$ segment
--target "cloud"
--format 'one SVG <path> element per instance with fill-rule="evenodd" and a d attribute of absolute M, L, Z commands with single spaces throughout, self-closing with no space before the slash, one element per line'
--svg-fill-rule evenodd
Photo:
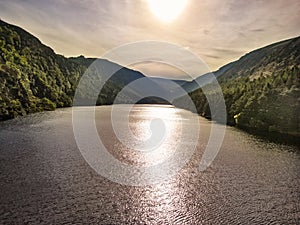
<path fill-rule="evenodd" d="M 218 53 L 233 54 L 240 54 L 244 52 L 245 51 L 233 49 L 219 48 L 211 48 L 211 50 Z"/>
<path fill-rule="evenodd" d="M 217 55 L 215 55 L 203 54 L 203 56 L 215 59 L 219 59 L 221 57 Z"/>
<path fill-rule="evenodd" d="M 155 62 L 142 62 L 144 63 L 140 63 L 133 65 L 131 65 L 130 68 L 140 71 L 143 71 L 144 74 L 148 76 L 155 77 L 168 77 L 174 79 L 180 79 L 191 80 L 191 77 L 188 75 L 183 71 L 178 68 L 175 67 L 167 64 Z"/>
<path fill-rule="evenodd" d="M 1 0 L 0 5 L 0 12 L 2 20 L 21 26 L 39 38 L 44 43 L 51 47 L 58 53 L 68 56 L 81 55 L 96 57 L 100 56 L 110 49 L 129 42 L 152 40 L 164 41 L 180 45 L 202 58 L 209 67 L 214 70 L 229 62 L 237 59 L 242 55 L 252 50 L 277 41 L 300 35 L 300 1 L 296 0 L 249 1 L 233 0 L 189 0 L 185 9 L 179 17 L 173 23 L 167 24 L 162 23 L 151 13 L 145 0 L 133 1 L 126 0 L 122 1 L 100 0 L 75 0 L 71 1 L 65 0 L 42 1 L 36 0 Z"/>
<path fill-rule="evenodd" d="M 264 32 L 266 30 L 261 28 L 259 29 L 255 29 L 249 30 L 252 32 Z"/>

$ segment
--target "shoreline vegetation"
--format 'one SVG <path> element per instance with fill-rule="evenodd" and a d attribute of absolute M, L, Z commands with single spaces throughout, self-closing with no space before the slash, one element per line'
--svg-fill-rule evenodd
<path fill-rule="evenodd" d="M 297 37 L 270 45 L 251 52 L 240 58 L 240 59 L 225 66 L 214 73 L 219 83 L 222 90 L 225 102 L 227 115 L 227 123 L 252 133 L 263 134 L 273 140 L 280 139 L 292 139 L 299 147 L 300 129 L 300 37 Z M 207 99 L 202 90 L 203 89 L 191 89 L 188 94 L 196 105 L 197 113 L 206 118 L 212 118 Z M 214 92 L 214 89 L 209 87 L 210 84 L 206 84 L 206 89 L 211 90 L 207 95 L 212 103 L 218 103 L 221 96 Z M 188 108 L 182 98 L 178 98 L 174 104 L 183 108 Z M 214 115 L 215 119 L 219 115 Z"/>
<path fill-rule="evenodd" d="M 245 131 L 267 137 L 274 142 L 283 139 L 283 143 L 299 145 L 300 127 L 299 123 L 300 119 L 300 38 L 297 37 L 270 45 L 247 54 L 236 61 L 224 66 L 214 73 L 222 89 L 227 109 L 228 125 L 235 126 Z M 50 111 L 60 108 L 72 106 L 73 97 L 80 78 L 95 59 L 82 56 L 69 58 L 56 54 L 51 48 L 44 45 L 35 37 L 23 29 L 0 20 L 0 112 L 0 121 L 5 120 L 32 113 L 43 111 Z M 141 73 L 121 66 L 103 59 L 102 64 L 109 68 L 118 69 L 117 73 L 105 84 L 98 97 L 96 105 L 111 105 L 119 92 L 129 83 L 145 76 Z M 195 83 L 186 81 L 181 84 L 194 102 L 198 114 L 206 118 L 211 118 L 208 102 L 201 89 Z M 135 90 L 130 90 L 119 100 L 123 103 L 133 103 L 134 96 L 139 96 L 139 92 Z M 138 102 L 142 104 L 167 104 L 169 103 L 153 96 Z M 147 86 L 158 91 L 164 89 L 149 79 Z M 172 104 L 181 108 L 186 108 L 183 102 L 178 98 Z M 82 99 L 89 99 L 86 95 L 82 92 Z M 87 84 L 87 88 L 95 88 L 91 84 Z M 201 75 L 198 80 L 201 82 Z M 215 101 L 219 101 L 216 96 Z"/>

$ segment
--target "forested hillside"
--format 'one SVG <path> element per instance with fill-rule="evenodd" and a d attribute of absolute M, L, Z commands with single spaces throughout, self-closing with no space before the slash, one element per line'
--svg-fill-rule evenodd
<path fill-rule="evenodd" d="M 300 113 L 300 37 L 273 44 L 257 50 L 245 55 L 237 61 L 230 64 L 230 68 L 222 73 L 219 73 L 217 78 L 222 89 L 227 109 L 228 124 L 235 125 L 247 129 L 252 129 L 262 131 L 272 131 L 299 136 L 300 132 Z M 209 118 L 211 117 L 208 103 L 201 89 L 189 93 L 195 103 L 198 113 Z M 175 103 L 184 107 L 184 103 L 180 103 L 180 99 Z"/>
<path fill-rule="evenodd" d="M 222 89 L 227 109 L 228 124 L 239 126 L 243 128 L 264 131 L 274 131 L 299 136 L 300 132 L 299 118 L 300 106 L 300 38 L 298 37 L 261 48 L 247 54 L 236 61 L 224 66 L 215 73 Z M 67 58 L 57 54 L 50 48 L 44 45 L 34 36 L 20 28 L 0 20 L 0 120 L 13 118 L 19 115 L 46 110 L 52 110 L 58 107 L 72 106 L 73 97 L 80 78 L 95 59 L 80 57 Z M 146 77 L 141 73 L 121 66 L 106 60 L 98 60 L 106 72 L 119 70 L 105 84 L 98 97 L 97 105 L 112 104 L 116 96 L 127 84 L 138 79 Z M 165 85 L 160 86 L 158 82 L 147 78 L 141 83 L 141 87 L 134 87 L 120 96 L 119 103 L 131 102 L 131 98 L 143 95 L 143 92 L 163 93 L 162 96 L 171 96 L 173 91 Z M 211 118 L 208 102 L 201 89 L 194 90 L 198 82 L 187 82 L 182 84 L 192 98 L 200 115 Z M 147 103 L 167 103 L 160 99 L 151 97 L 138 102 Z M 185 107 L 178 98 L 173 104 L 181 107 Z M 96 82 L 91 81 L 87 84 L 87 89 L 98 87 L 89 86 Z M 80 93 L 83 100 L 90 98 L 84 93 Z M 199 77 L 197 81 L 210 81 Z M 208 94 L 214 95 L 213 91 Z"/>
<path fill-rule="evenodd" d="M 87 68 L 95 59 L 80 57 L 67 58 L 61 55 L 56 54 L 52 49 L 43 44 L 35 37 L 21 28 L 7 23 L 0 19 L 0 120 L 13 118 L 19 115 L 46 110 L 53 110 L 58 107 L 66 107 L 72 105 L 73 97 L 80 78 L 83 75 Z M 97 105 L 108 104 L 112 104 L 119 91 L 129 83 L 137 79 L 145 77 L 140 72 L 134 71 L 106 60 L 99 59 L 101 66 L 105 67 L 107 73 L 111 69 L 118 70 L 108 82 L 104 86 L 97 101 Z M 120 96 L 120 102 L 130 102 L 130 97 L 140 95 L 134 90 L 128 90 L 126 94 Z M 147 86 L 156 89 L 161 89 L 155 84 L 150 82 Z M 150 98 L 146 102 L 160 103 L 157 99 Z M 87 99 L 90 97 L 82 93 L 82 99 Z M 94 85 L 93 81 L 86 85 Z M 88 86 L 87 89 L 97 87 Z"/>
<path fill-rule="evenodd" d="M 71 61 L 60 55 L 55 54 L 52 49 L 44 45 L 36 38 L 27 32 L 20 28 L 6 23 L 0 20 L 0 52 L 1 50 L 0 62 L 0 120 L 5 119 L 12 118 L 18 115 L 23 115 L 27 113 L 45 110 L 52 110 L 57 107 L 61 107 L 70 106 L 72 102 L 72 96 L 79 77 L 84 72 L 84 68 L 77 63 Z"/>

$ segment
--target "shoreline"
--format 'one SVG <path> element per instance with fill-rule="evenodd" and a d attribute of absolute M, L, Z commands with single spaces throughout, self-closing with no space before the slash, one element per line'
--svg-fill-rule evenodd
<path fill-rule="evenodd" d="M 271 132 L 259 130 L 247 127 L 240 126 L 227 123 L 226 126 L 233 127 L 240 130 L 245 132 L 251 135 L 253 135 L 260 139 L 262 139 L 266 141 L 268 141 L 279 144 L 290 145 L 298 147 L 300 147 L 300 138 L 298 135 L 294 135 L 287 133 L 282 133 L 274 131 Z M 82 107 L 80 106 L 70 106 L 68 107 L 60 107 L 53 110 L 46 110 L 30 113 L 23 115 L 19 115 L 15 117 L 2 120 L 0 120 L 0 123 L 7 121 L 8 121 L 19 118 L 23 118 L 29 115 L 35 114 L 38 113 L 50 112 L 55 111 L 59 109 L 65 109 L 75 107 Z M 205 120 L 213 121 L 209 118 L 201 115 L 197 113 L 193 112 L 194 113 L 201 117 L 207 119 Z M 154 104 L 156 105 L 171 105 L 177 108 L 182 108 L 171 104 Z M 112 104 L 107 104 L 103 105 L 95 105 L 98 106 L 107 106 L 114 105 Z M 153 105 L 153 104 L 137 103 L 140 105 Z M 120 104 L 113 104 L 115 105 L 119 105 Z M 185 109 L 186 110 L 190 111 L 191 110 Z M 219 121 L 215 121 L 213 122 L 217 122 Z"/>

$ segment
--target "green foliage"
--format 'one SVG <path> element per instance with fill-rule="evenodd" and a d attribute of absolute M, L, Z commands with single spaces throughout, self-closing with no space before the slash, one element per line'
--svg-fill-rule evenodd
<path fill-rule="evenodd" d="M 242 128 L 255 129 L 262 131 L 274 131 L 296 135 L 300 135 L 300 128 L 299 124 L 300 118 L 299 114 L 300 110 L 300 88 L 299 84 L 300 68 L 294 67 L 291 69 L 286 69 L 284 73 L 274 74 L 269 76 L 251 80 L 242 77 L 238 78 L 234 78 L 221 82 L 221 86 L 223 93 L 227 110 L 228 124 L 236 125 Z M 189 93 L 197 108 L 197 112 L 201 115 L 209 118 L 211 117 L 208 103 L 201 89 Z M 286 82 L 279 82 L 279 81 L 286 79 Z M 288 77 L 285 79 L 284 76 Z"/>
<path fill-rule="evenodd" d="M 222 89 L 227 110 L 228 125 L 236 125 L 241 128 L 272 132 L 276 132 L 300 136 L 300 65 L 300 38 L 298 37 L 287 41 L 271 45 L 248 54 L 233 64 L 231 68 L 219 76 L 218 80 Z M 201 89 L 189 93 L 196 106 L 197 111 L 200 115 L 211 118 L 208 102 Z M 180 106 L 184 107 L 179 98 L 175 103 Z"/>
<path fill-rule="evenodd" d="M 44 97 L 40 102 L 40 106 L 45 110 L 50 111 L 54 110 L 56 108 L 56 104 L 54 103 L 50 100 Z"/>
<path fill-rule="evenodd" d="M 0 21 L 0 108 L 0 120 L 12 118 L 29 113 L 45 110 L 53 110 L 57 107 L 71 106 L 74 92 L 81 74 L 83 74 L 86 68 L 81 65 L 62 56 L 55 54 L 53 50 L 43 44 L 35 37 L 18 27 Z"/>
<path fill-rule="evenodd" d="M 50 48 L 44 45 L 36 38 L 19 27 L 8 24 L 0 20 L 0 120 L 12 118 L 17 116 L 44 110 L 53 110 L 57 107 L 66 107 L 72 105 L 73 97 L 80 78 L 84 73 L 89 65 L 96 59 L 80 57 L 74 58 L 66 58 L 57 54 Z M 106 60 L 101 60 L 102 66 L 106 68 L 102 72 L 113 70 L 117 71 L 103 87 L 97 101 L 98 105 L 113 103 L 117 95 L 128 83 L 144 76 L 140 73 L 120 66 Z M 98 85 L 102 75 L 98 75 L 92 76 L 91 80 L 84 83 L 84 90 L 78 90 L 80 96 L 83 104 L 89 103 L 93 93 L 98 92 Z M 132 91 L 128 91 L 121 99 L 122 103 L 128 102 L 132 96 L 137 94 Z M 159 101 L 153 100 L 155 103 Z"/>

